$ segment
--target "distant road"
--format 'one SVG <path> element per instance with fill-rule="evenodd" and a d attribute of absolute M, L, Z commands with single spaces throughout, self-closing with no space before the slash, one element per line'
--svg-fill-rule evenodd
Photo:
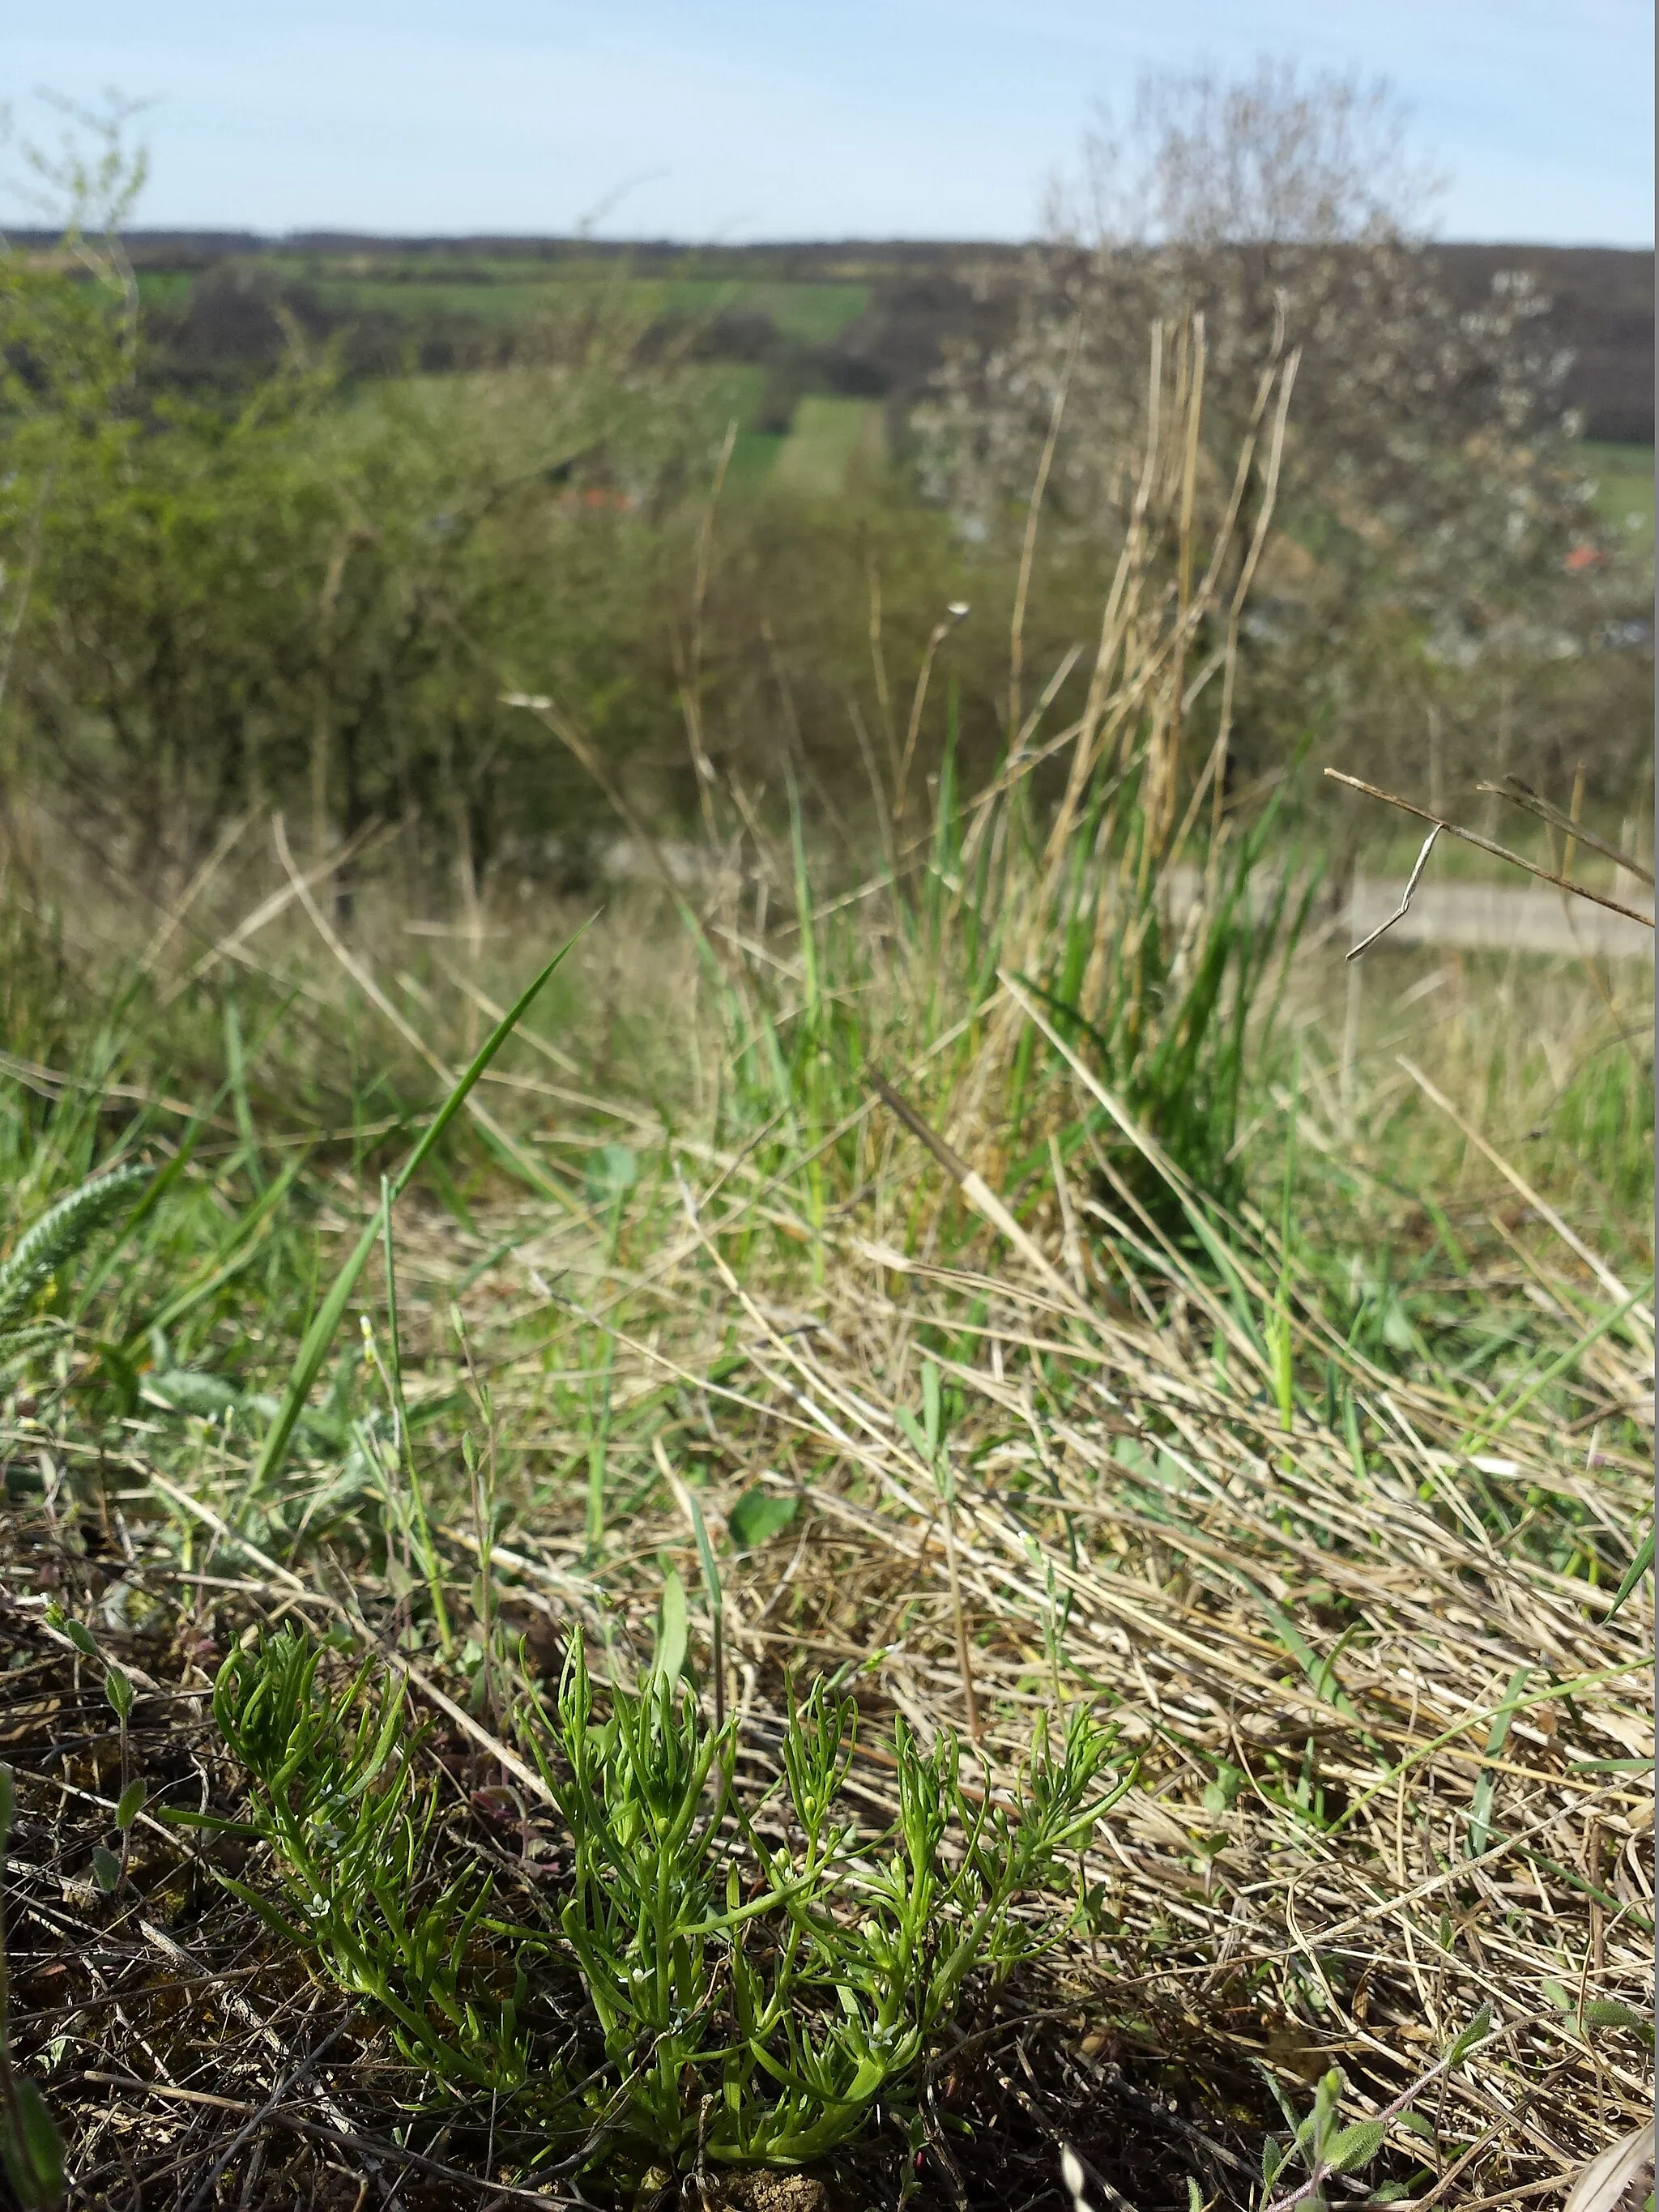
<path fill-rule="evenodd" d="M 1378 947 L 1413 945 L 1566 957 L 1653 959 L 1655 932 L 1588 901 L 1567 896 L 1531 879 L 1510 883 L 1426 882 L 1419 885 L 1407 915 L 1395 923 Z M 1330 941 L 1348 945 L 1359 943 L 1397 910 L 1405 886 L 1404 878 L 1372 878 L 1356 873 L 1345 918 L 1330 931 Z M 1199 871 L 1183 865 L 1174 871 L 1174 902 L 1176 913 L 1185 913 L 1200 889 Z M 1636 911 L 1653 913 L 1652 895 L 1628 878 L 1609 893 Z"/>
<path fill-rule="evenodd" d="M 1406 915 L 1394 925 L 1378 948 L 1411 945 L 1492 951 L 1652 960 L 1655 948 L 1655 931 L 1582 898 L 1571 897 L 1534 881 L 1512 883 L 1428 882 L 1420 884 Z M 1331 933 L 1335 943 L 1358 944 L 1397 910 L 1405 886 L 1404 878 L 1376 878 L 1356 873 L 1344 922 Z M 614 839 L 601 861 L 604 874 L 611 880 L 652 880 L 657 864 L 629 837 Z M 669 840 L 658 848 L 675 882 L 684 887 L 703 880 L 707 858 L 690 842 Z M 1172 871 L 1173 908 L 1177 916 L 1186 914 L 1200 890 L 1202 878 L 1198 869 L 1182 863 Z M 1635 910 L 1653 913 L 1653 895 L 1623 878 L 1611 894 Z"/>
<path fill-rule="evenodd" d="M 1455 882 L 1420 884 L 1408 913 L 1394 926 L 1384 943 L 1426 945 L 1448 948 L 1652 959 L 1655 932 L 1581 898 L 1573 898 L 1535 882 L 1527 886 Z M 1398 908 L 1404 882 L 1355 876 L 1349 910 L 1352 943 L 1360 941 Z M 1622 883 L 1611 895 L 1635 909 L 1652 913 L 1652 896 L 1637 884 Z"/>

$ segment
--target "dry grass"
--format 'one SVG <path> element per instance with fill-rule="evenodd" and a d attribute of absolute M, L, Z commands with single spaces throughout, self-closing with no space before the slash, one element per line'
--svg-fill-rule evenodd
<path fill-rule="evenodd" d="M 1342 1420 L 1297 1402 L 1286 1426 L 1249 1334 L 1197 1270 L 1126 1268 L 1142 1297 L 1058 1296 L 1091 1222 L 1090 1270 L 1111 1273 L 1096 1177 L 1065 1188 L 1046 1236 L 1047 1278 L 983 1230 L 874 1100 L 866 1121 L 872 1188 L 846 1226 L 811 1223 L 772 1176 L 695 1141 L 672 1147 L 655 1218 L 618 1250 L 604 1219 L 527 1207 L 410 1223 L 398 1239 L 402 1296 L 419 1385 L 484 1437 L 511 1521 L 493 1549 L 493 1602 L 547 1664 L 576 1620 L 609 1630 L 625 1665 L 647 1650 L 666 1558 L 696 1589 L 696 1553 L 659 1471 L 683 1472 L 719 1536 L 724 1508 L 757 1486 L 800 1501 L 787 1535 L 726 1571 L 726 1687 L 757 1773 L 777 1737 L 786 1668 L 846 1671 L 873 1723 L 857 1796 L 883 1804 L 882 1729 L 900 1712 L 921 1733 L 970 1727 L 958 1607 L 986 1762 L 1012 1771 L 1037 1711 L 1081 1698 L 1117 1718 L 1140 1759 L 1138 1783 L 1085 1864 L 1089 1925 L 998 2042 L 1032 2038 L 1044 2094 L 963 2155 L 976 2202 L 1017 2202 L 1042 2185 L 1042 2126 L 1078 2136 L 1103 2173 L 1156 2203 L 1183 2165 L 1224 2202 L 1249 2202 L 1264 2066 L 1290 2091 L 1339 2063 L 1356 2118 L 1395 2100 L 1485 2003 L 1497 2035 L 1423 2100 L 1436 2134 L 1412 2201 L 1468 2203 L 1547 2193 L 1644 2111 L 1649 2059 L 1617 2006 L 1645 2014 L 1652 1929 L 1647 1621 L 1528 1541 L 1565 1516 L 1621 1556 L 1646 1495 L 1646 1463 L 1600 1440 L 1649 1403 L 1646 1360 L 1614 1330 L 1574 1370 L 1580 1418 L 1515 1416 L 1483 1440 L 1468 1393 L 1341 1355 Z M 155 1680 L 136 1753 L 156 1779 L 199 1771 L 204 1802 L 227 1804 L 224 1765 L 204 1736 L 206 1666 L 247 1623 L 297 1609 L 324 1625 L 347 1601 L 363 1634 L 394 1644 L 408 1615 L 407 1576 L 366 1559 L 349 1522 L 286 1567 L 243 1530 L 247 1453 L 198 1431 L 187 1492 L 153 1462 L 154 1420 L 131 1421 L 121 1456 L 13 1416 L 3 1440 L 13 1464 L 46 1454 L 58 1508 L 12 1520 L 6 1754 L 27 1771 L 12 1949 L 28 2052 L 60 2035 L 54 2094 L 77 2131 L 83 2190 L 143 2185 L 145 2202 L 187 2201 L 231 2124 L 276 2106 L 322 2136 L 254 2130 L 289 2186 L 324 2187 L 313 2170 L 384 2126 L 370 2032 L 356 2022 L 305 2083 L 276 2090 L 291 2055 L 345 2017 L 295 1960 L 275 1960 L 174 1832 L 143 1839 L 142 1904 L 93 1899 L 83 1875 L 90 1807 L 117 1792 L 96 1686 L 41 1623 L 50 1590 Z M 945 1378 L 952 1512 L 896 1417 L 918 1407 L 922 1346 Z M 1495 1304 L 1589 1293 L 1587 1270 L 1545 1267 L 1534 1246 L 1463 1286 Z M 591 1397 L 599 1344 L 610 1346 L 606 1540 L 590 1542 Z M 1034 2094 L 1004 2052 L 966 2068 L 958 2094 L 983 2118 Z M 440 1544 L 459 1615 L 479 1544 L 451 1482 Z M 456 1300 L 474 1377 L 445 1323 L 459 1269 L 507 1237 L 526 1238 Z M 487 1783 L 490 1756 L 448 1724 L 450 1764 Z M 1266 1230 L 1236 1254 L 1245 1282 L 1274 1262 Z M 289 1480 L 297 1500 L 326 1473 L 302 1467 Z M 1413 2171 L 1412 2138 L 1395 2133 L 1395 2170 Z M 770 1233 L 733 1268 L 757 1219 Z"/>
<path fill-rule="evenodd" d="M 1277 930 L 1226 904 L 1224 840 L 1192 920 L 1176 925 L 1168 894 L 1189 831 L 1220 807 L 1229 666 L 1251 550 L 1191 546 L 1182 487 L 1202 356 L 1165 363 L 1169 398 L 1080 722 L 1050 739 L 1032 714 L 994 792 L 917 830 L 895 721 L 884 870 L 854 893 L 814 897 L 804 839 L 773 843 L 740 792 L 683 934 L 620 914 L 573 957 L 569 1035 L 522 1036 L 495 1070 L 478 1138 L 396 1217 L 397 1336 L 382 1275 L 358 1288 L 378 1365 L 343 1356 L 327 1390 L 334 1419 L 258 1484 L 258 1439 L 318 1279 L 374 1205 L 384 1137 L 419 1124 L 404 1090 L 463 1060 L 512 988 L 459 946 L 400 965 L 311 912 L 330 967 L 191 916 L 154 956 L 155 1001 L 233 957 L 298 1008 L 301 1042 L 235 1055 L 178 1188 L 229 1243 L 189 1246 L 170 1214 L 0 1415 L 8 1678 L 0 1742 L 20 1781 L 7 1883 L 15 2042 L 71 2137 L 77 2203 L 177 2207 L 583 2201 L 603 2180 L 547 2175 L 493 2108 L 426 2113 L 380 2023 L 215 1880 L 270 1871 L 236 1833 L 168 1826 L 158 1802 L 235 1820 L 245 1801 L 208 1709 L 215 1664 L 264 1623 L 334 1626 L 412 1685 L 444 1796 L 440 1859 L 494 1866 L 508 1897 L 557 1875 L 561 1846 L 513 1739 L 520 1675 L 545 1679 L 580 1624 L 623 1681 L 646 1666 L 671 1567 L 692 1595 L 691 1670 L 711 1702 L 714 1660 L 686 1497 L 701 1501 L 724 1580 L 723 1694 L 757 1790 L 774 1771 L 790 1669 L 841 1676 L 866 1717 L 849 1799 L 872 1826 L 890 1812 L 893 1725 L 956 1733 L 992 1788 L 1012 1780 L 1042 1717 L 1082 1704 L 1119 1727 L 1138 1774 L 1080 1863 L 1075 1908 L 1043 1970 L 979 1995 L 927 2066 L 921 2148 L 881 2131 L 775 2203 L 1054 2203 L 1066 2139 L 1115 2206 L 1305 2202 L 1296 2174 L 1264 2191 L 1261 2147 L 1340 2065 L 1343 2119 L 1389 2118 L 1371 2189 L 1465 2207 L 1547 2197 L 1647 2109 L 1653 1897 L 1649 1623 L 1613 1600 L 1650 1501 L 1652 1254 L 1630 1194 L 1650 1172 L 1620 1115 L 1646 1080 L 1609 981 L 1452 963 L 1364 1008 L 1334 992 L 1329 947 L 1306 946 L 1277 1033 L 1267 1020 Z M 34 1194 L 69 1163 L 75 1101 L 138 1107 L 159 1157 L 176 1156 L 156 1074 L 97 1059 L 54 1074 L 21 1053 L 12 1076 L 51 1097 L 18 1178 Z M 216 1280 L 293 1134 L 311 1148 L 309 1232 L 260 1230 L 270 1266 Z M 171 1406 L 146 1321 L 188 1267 L 210 1286 L 166 1354 L 228 1387 L 228 1420 Z M 1257 1012 L 1234 1052 L 1216 1015 L 1190 1074 L 1174 1059 L 1211 950 Z M 104 1895 L 88 1875 L 128 1770 L 154 1784 L 123 1885 Z M 1216 736 L 1191 764 L 1186 653 L 1204 615 L 1223 639 Z M 126 1747 L 54 1607 L 126 1668 L 142 1693 Z M 792 1504 L 782 1533 L 745 1553 L 727 1516 L 754 1492 Z M 393 1342 L 407 1394 L 409 1458 L 376 1454 Z M 1586 1135 L 1510 1157 L 1552 1104 Z M 582 2027 L 557 1978 L 538 1998 L 579 2043 Z M 297 1130 L 251 1109 L 284 1079 Z M 1489 2032 L 1455 2065 L 1442 2055 L 1486 2007 Z M 1270 458 L 1276 416 L 1264 385 L 1253 434 Z M 374 1066 L 341 1103 L 333 1063 Z M 137 1399 L 102 1402 L 127 1359 Z"/>

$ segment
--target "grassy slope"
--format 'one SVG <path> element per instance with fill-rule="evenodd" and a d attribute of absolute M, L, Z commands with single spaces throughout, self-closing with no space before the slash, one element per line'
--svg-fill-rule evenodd
<path fill-rule="evenodd" d="M 1634 2114 L 1646 2062 L 1624 2006 L 1643 2003 L 1650 1909 L 1642 1870 L 1647 1638 L 1639 1608 L 1608 1620 L 1608 1591 L 1630 1558 L 1645 1493 L 1646 1339 L 1462 1130 L 1400 1069 L 1420 1065 L 1637 1289 L 1650 1186 L 1640 1076 L 1582 978 L 1480 973 L 1421 991 L 1374 988 L 1348 1035 L 1330 954 L 1310 953 L 1292 994 L 1292 1036 L 1263 1063 L 1246 1113 L 1249 1205 L 1224 1231 L 1231 1260 L 1218 1277 L 1132 1176 L 1085 1084 L 1060 1060 L 1021 1073 L 1018 1031 L 979 1017 L 939 893 L 816 927 L 805 971 L 787 926 L 766 949 L 714 963 L 645 911 L 599 926 L 488 1090 L 495 1126 L 447 1148 L 397 1233 L 403 1367 L 433 1534 L 410 1516 L 415 1492 L 368 1439 L 386 1415 L 355 1324 L 342 1334 L 290 1467 L 273 1486 L 249 1483 L 267 1417 L 248 1394 L 277 1386 L 314 1293 L 431 1092 L 431 1076 L 313 943 L 266 940 L 230 998 L 129 1000 L 113 1057 L 85 1033 L 49 1111 L 40 1078 L 4 1093 L 9 1185 L 19 1218 L 127 1124 L 122 1148 L 195 1148 L 118 1262 L 100 1253 L 53 1303 L 75 1322 L 3 1419 L 15 1662 L 44 1703 L 11 1723 L 25 1820 L 13 1852 L 52 1921 L 14 1942 L 25 2054 L 44 2069 L 90 2186 L 115 2157 L 130 2098 L 76 2082 L 76 2068 L 149 2070 L 257 2106 L 270 2094 L 257 2038 L 230 2051 L 210 2014 L 178 2010 L 124 1932 L 141 1909 L 190 1975 L 258 1966 L 235 1986 L 264 2019 L 319 2002 L 338 2028 L 332 2106 L 298 2108 L 380 2136 L 402 2079 L 368 2017 L 295 1977 L 290 1952 L 214 1887 L 212 1843 L 143 1832 L 131 1905 L 73 1885 L 108 1814 L 114 1755 L 94 1670 L 79 1675 L 42 1626 L 48 1595 L 93 1625 L 103 1649 L 164 1686 L 203 1690 L 217 1657 L 286 1592 L 324 1626 L 350 1601 L 465 1706 L 490 1639 L 522 1633 L 544 1671 L 572 1626 L 602 1632 L 623 1676 L 645 1662 L 671 1562 L 692 1595 L 691 1662 L 707 1680 L 697 1553 L 665 1469 L 702 1499 L 725 1582 L 731 1692 L 763 1771 L 786 1668 L 842 1668 L 869 1714 L 871 1753 L 855 1776 L 870 1819 L 884 1802 L 882 1735 L 895 1715 L 963 1729 L 976 1710 L 994 1765 L 1012 1773 L 1036 1714 L 1088 1700 L 1140 1761 L 1110 1842 L 1091 1858 L 1078 1923 L 1045 1977 L 1009 2001 L 1058 2017 L 1026 2030 L 1045 2090 L 1087 2156 L 1142 2202 L 1206 2192 L 1241 2204 L 1273 2122 L 1256 2063 L 1266 2057 L 1297 2112 L 1310 2074 L 1335 2058 L 1353 2120 L 1404 2090 L 1484 2002 L 1502 2039 L 1447 2081 L 1430 2144 L 1398 2131 L 1382 2170 L 1460 2169 L 1476 2194 L 1534 2185 Z M 361 927 L 360 951 L 453 1060 L 514 986 Z M 855 1015 L 869 1050 L 1026 1226 L 1017 1248 L 990 1230 L 860 1080 L 799 985 Z M 1018 2096 L 972 2064 L 954 2107 L 978 2133 L 955 2145 L 975 2203 L 1045 2187 L 1053 2152 Z M 132 1753 L 162 1800 L 229 1814 L 236 1778 L 201 1735 L 141 1703 Z M 921 1419 L 923 1354 L 943 1376 L 952 1546 L 902 1414 Z M 115 1978 L 145 2045 L 102 2014 L 69 2021 L 55 2057 L 28 2017 L 91 1993 L 86 1967 Z M 220 2137 L 146 2109 L 146 2164 L 198 2171 Z M 728 1516 L 742 1494 L 793 1502 L 787 1530 L 757 1552 L 733 1548 Z M 68 1819 L 39 1764 L 78 1714 Z M 892 2179 L 878 2144 L 843 2171 L 859 2202 L 887 2201 Z M 477 1787 L 478 1751 L 441 1720 L 433 1749 Z M 466 2124 L 419 2141 L 477 2171 L 483 2141 Z M 444 1852 L 491 1847 L 483 1816 L 457 1804 Z M 372 1267 L 356 1304 L 387 1344 L 385 1281 Z M 131 1093 L 199 1096 L 206 1118 L 186 1123 Z M 192 916 L 179 945 L 210 952 L 221 925 Z"/>
<path fill-rule="evenodd" d="M 62 939 L 15 892 L 4 909 L 3 1248 L 98 1163 L 142 1156 L 158 1170 L 151 1200 L 38 1287 L 42 1341 L 14 1355 L 0 1415 L 8 1507 L 0 1530 L 21 1815 L 10 1852 L 18 2046 L 70 2129 L 86 2195 L 216 2186 L 325 2197 L 315 2129 L 355 2173 L 413 2151 L 483 2181 L 536 2179 L 538 2143 L 514 2087 L 422 2118 L 380 1995 L 258 1920 L 276 1875 L 244 1836 L 167 1827 L 162 1809 L 240 1820 L 250 1800 L 204 1702 L 219 1660 L 278 1616 L 333 1628 L 380 1670 L 412 1664 L 435 1824 L 385 1893 L 396 1903 L 488 1866 L 506 1919 L 536 1925 L 567 1881 L 563 1838 L 502 1753 L 533 1736 L 526 1684 L 547 1684 L 579 1623 L 624 1684 L 686 1623 L 692 1680 L 740 1711 L 751 1800 L 774 1775 L 792 1668 L 839 1676 L 860 1702 L 866 1743 L 844 1804 L 872 1835 L 890 1814 L 897 1727 L 972 1733 L 998 1786 L 1013 1790 L 1040 1722 L 1085 1705 L 1118 1727 L 1134 1784 L 1074 1871 L 1047 1966 L 998 1991 L 981 1983 L 930 2075 L 913 2139 L 875 2125 L 830 2179 L 848 2204 L 928 2197 L 1012 2208 L 1051 2192 L 1059 2130 L 1134 2203 L 1251 2203 L 1265 2143 L 1337 2063 L 1345 2121 L 1391 2109 L 1485 2004 L 1497 2039 L 1422 2098 L 1425 2134 L 1391 2118 L 1377 2173 L 1407 2191 L 1542 2192 L 1645 2109 L 1643 2005 L 1651 1932 L 1646 1622 L 1612 1606 L 1650 1511 L 1651 1071 L 1640 977 L 1383 952 L 1353 971 L 1310 932 L 1281 988 L 1275 947 L 1223 903 L 1173 949 L 1139 860 L 1151 831 L 1099 760 L 1091 808 L 1048 857 L 1018 789 L 968 824 L 944 776 L 933 823 L 893 802 L 919 866 L 896 885 L 864 850 L 825 872 L 723 788 L 694 911 L 639 897 L 591 931 L 398 1212 L 393 1290 L 375 1249 L 321 1361 L 286 1462 L 267 1463 L 274 1405 L 330 1281 L 459 1065 L 571 916 L 505 908 L 479 939 L 410 938 L 389 894 L 361 885 L 347 969 L 319 908 L 226 951 L 227 931 L 277 884 L 255 831 L 133 966 L 135 888 L 102 915 L 84 864 L 58 870 Z M 603 2056 L 563 1970 L 538 1955 L 525 2002 L 538 2066 L 568 2043 L 618 2096 L 632 2062 Z M 146 1690 L 125 1744 L 55 1606 Z M 128 1771 L 155 1798 L 112 1895 L 94 1877 Z M 505 1934 L 477 1929 L 454 1964 L 476 2013 L 502 2011 Z M 294 2124 L 234 2136 L 325 2033 L 332 2055 L 281 2093 Z M 718 1660 L 688 1498 L 698 1501 L 725 1595 Z M 813 409 L 798 434 L 844 468 L 854 415 Z M 1247 1053 L 1228 1021 L 1229 978 L 1260 955 Z M 743 1542 L 744 1499 L 788 1510 L 768 1543 Z M 688 2068 L 687 2112 L 722 2087 L 714 2058 Z M 945 1147 L 933 1150 L 871 1085 L 875 1069 Z"/>
<path fill-rule="evenodd" d="M 389 271 L 374 264 L 354 270 L 349 258 L 275 254 L 261 258 L 274 276 L 307 283 L 324 305 L 337 313 L 386 315 L 416 325 L 433 316 L 465 318 L 495 327 L 520 325 L 568 304 L 574 287 L 599 283 L 616 296 L 623 313 L 707 320 L 725 313 L 766 318 L 784 342 L 808 347 L 831 344 L 869 306 L 872 290 L 866 282 L 632 276 L 610 268 L 595 274 L 552 264 L 539 269 L 520 259 L 468 258 L 449 271 L 412 263 Z M 795 439 L 755 425 L 767 383 L 763 368 L 723 361 L 704 369 L 713 416 L 734 415 L 741 427 L 730 474 L 733 489 L 763 483 L 782 459 L 787 480 L 825 495 L 841 490 L 854 450 L 878 459 L 881 434 L 879 410 L 862 403 L 813 398 Z M 146 301 L 177 310 L 198 279 L 185 271 L 141 270 L 138 282 Z"/>

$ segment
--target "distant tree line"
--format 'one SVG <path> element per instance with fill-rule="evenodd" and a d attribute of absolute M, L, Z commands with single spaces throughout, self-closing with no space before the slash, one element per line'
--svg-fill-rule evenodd
<path fill-rule="evenodd" d="M 372 262 L 377 281 L 489 284 L 479 261 L 519 261 L 526 273 L 583 262 L 625 264 L 642 274 L 693 273 L 738 287 L 759 283 L 861 281 L 872 288 L 870 311 L 819 355 L 823 388 L 895 398 L 906 413 L 926 391 L 953 342 L 994 339 L 1005 327 L 1024 249 L 1000 245 L 865 243 L 696 248 L 645 240 L 618 244 L 516 238 L 426 240 L 325 234 L 269 239 L 258 234 L 134 230 L 125 240 L 134 270 L 196 278 L 187 302 L 151 310 L 158 338 L 182 377 L 276 361 L 284 340 L 276 306 L 289 307 L 313 337 L 342 337 L 355 374 L 397 373 L 410 356 L 410 319 L 322 301 L 313 281 L 270 270 L 273 253 Z M 1434 240 L 1419 245 L 1443 295 L 1461 313 L 1477 309 L 1500 273 L 1527 277 L 1540 304 L 1537 337 L 1566 359 L 1560 395 L 1593 441 L 1654 443 L 1654 256 L 1632 250 Z M 416 362 L 435 369 L 474 365 L 501 342 L 477 317 L 447 311 L 418 316 L 412 333 Z M 787 346 L 769 316 L 736 308 L 709 332 L 709 357 L 748 362 Z M 9 234 L 18 251 L 51 251 L 58 234 L 29 229 Z"/>

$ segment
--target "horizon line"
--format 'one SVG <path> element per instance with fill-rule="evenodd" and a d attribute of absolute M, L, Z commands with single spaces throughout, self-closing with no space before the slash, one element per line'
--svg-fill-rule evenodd
<path fill-rule="evenodd" d="M 581 231 L 486 229 L 400 232 L 352 227 L 266 229 L 250 225 L 175 222 L 125 228 L 118 235 L 134 242 L 185 239 L 246 240 L 269 246 L 364 243 L 410 246 L 499 244 L 721 252 L 779 251 L 965 247 L 983 250 L 1020 251 L 1039 245 L 1064 243 L 1034 234 L 1004 236 L 885 234 L 782 236 L 738 240 L 696 240 L 665 234 L 601 238 Z M 1510 247 L 1523 251 L 1655 253 L 1655 241 L 1429 236 L 1402 240 L 1420 247 Z M 10 226 L 0 222 L 0 239 L 52 242 L 68 234 L 61 226 Z M 1223 241 L 1231 246 L 1304 243 L 1248 238 Z M 1364 246 L 1366 240 L 1316 240 L 1315 244 Z"/>

